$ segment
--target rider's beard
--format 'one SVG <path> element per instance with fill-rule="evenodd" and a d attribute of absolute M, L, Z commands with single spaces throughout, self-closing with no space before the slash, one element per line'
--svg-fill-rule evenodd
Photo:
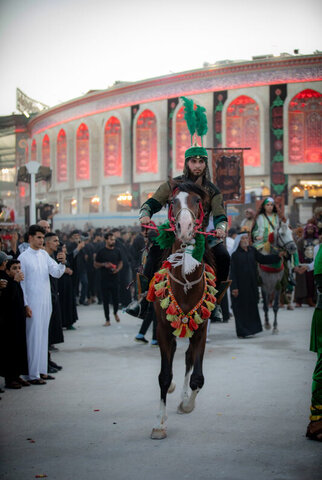
<path fill-rule="evenodd" d="M 195 182 L 201 177 L 203 177 L 204 173 L 204 172 L 201 173 L 197 175 L 195 175 L 191 172 L 189 168 L 188 169 L 188 177 L 191 181 Z"/>

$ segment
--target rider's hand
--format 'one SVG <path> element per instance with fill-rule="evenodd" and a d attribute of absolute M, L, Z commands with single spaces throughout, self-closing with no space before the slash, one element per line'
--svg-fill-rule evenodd
<path fill-rule="evenodd" d="M 151 220 L 149 216 L 145 216 L 141 218 L 140 219 L 140 223 L 143 224 L 149 224 Z"/>
<path fill-rule="evenodd" d="M 233 289 L 231 292 L 231 294 L 235 297 L 237 297 L 239 293 L 239 290 L 237 289 Z"/>
<path fill-rule="evenodd" d="M 216 231 L 216 236 L 219 238 L 224 238 L 226 236 L 226 232 L 222 229 L 221 228 L 217 228 Z"/>

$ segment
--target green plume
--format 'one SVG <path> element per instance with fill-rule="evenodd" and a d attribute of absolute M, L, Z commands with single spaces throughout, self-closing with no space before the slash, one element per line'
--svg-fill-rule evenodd
<path fill-rule="evenodd" d="M 195 111 L 196 123 L 196 128 L 198 136 L 201 137 L 205 135 L 207 133 L 208 129 L 206 110 L 205 108 L 199 105 L 197 105 L 197 110 Z"/>
<path fill-rule="evenodd" d="M 185 111 L 184 117 L 186 121 L 191 137 L 193 136 L 196 130 L 196 119 L 193 100 L 189 99 L 185 97 L 181 97 L 184 103 L 184 113 Z"/>

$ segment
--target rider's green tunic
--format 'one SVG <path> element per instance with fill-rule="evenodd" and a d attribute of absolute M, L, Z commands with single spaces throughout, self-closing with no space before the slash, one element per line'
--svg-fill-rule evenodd
<path fill-rule="evenodd" d="M 318 296 L 316 307 L 313 315 L 311 329 L 311 333 L 310 350 L 316 352 L 317 352 L 317 361 L 313 375 L 312 389 L 311 412 L 310 420 L 313 421 L 322 420 L 322 246 L 321 244 L 316 256 L 314 264 L 314 274 L 315 282 L 317 286 Z"/>

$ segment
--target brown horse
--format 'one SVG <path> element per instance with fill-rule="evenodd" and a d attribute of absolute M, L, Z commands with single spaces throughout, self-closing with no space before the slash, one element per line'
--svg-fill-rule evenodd
<path fill-rule="evenodd" d="M 167 393 L 173 392 L 176 384 L 172 382 L 173 374 L 173 360 L 176 349 L 176 336 L 189 337 L 189 346 L 185 355 L 186 368 L 181 402 L 178 407 L 177 413 L 186 414 L 192 412 L 195 406 L 196 397 L 204 383 L 204 378 L 202 368 L 207 331 L 207 324 L 210 313 L 205 306 L 211 307 L 211 302 L 203 303 L 206 298 L 215 302 L 214 295 L 207 293 L 207 281 L 211 282 L 212 294 L 215 294 L 214 285 L 214 275 L 206 272 L 204 262 L 195 262 L 193 266 L 187 266 L 187 262 L 194 262 L 187 251 L 190 244 L 190 253 L 194 245 L 196 233 L 201 227 L 200 217 L 203 217 L 202 203 L 205 198 L 205 192 L 191 181 L 177 186 L 174 191 L 169 211 L 175 235 L 175 239 L 172 248 L 172 253 L 156 281 L 165 280 L 160 286 L 167 282 L 163 289 L 155 290 L 156 298 L 154 305 L 157 317 L 157 335 L 161 356 L 161 370 L 159 376 L 161 395 L 159 422 L 153 429 L 151 435 L 151 439 L 162 439 L 166 437 L 166 403 Z M 208 274 L 212 279 L 208 280 Z"/>

